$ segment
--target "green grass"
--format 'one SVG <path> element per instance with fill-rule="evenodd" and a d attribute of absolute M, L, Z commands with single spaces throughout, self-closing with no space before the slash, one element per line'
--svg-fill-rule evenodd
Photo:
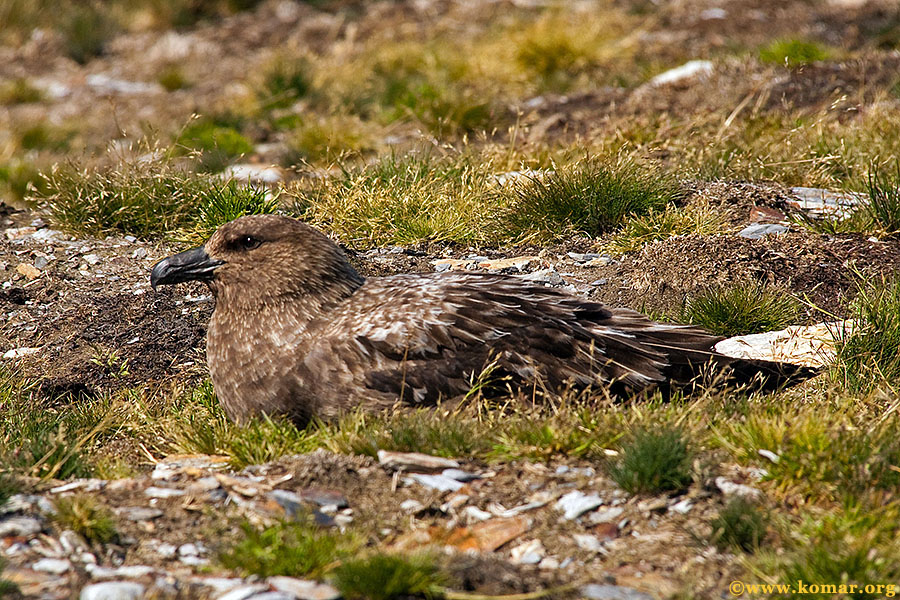
<path fill-rule="evenodd" d="M 44 98 L 44 94 L 40 89 L 36 87 L 26 78 L 16 78 L 0 84 L 0 104 L 6 105 L 10 105 L 41 102 Z"/>
<path fill-rule="evenodd" d="M 17 202 L 21 202 L 31 195 L 46 193 L 48 189 L 46 180 L 41 177 L 40 170 L 36 164 L 27 159 L 13 158 L 8 162 L 0 164 L 0 191 L 5 199 Z"/>
<path fill-rule="evenodd" d="M 291 125 L 291 130 L 287 138 L 287 152 L 282 162 L 285 166 L 293 166 L 306 161 L 345 160 L 373 148 L 372 129 L 357 117 L 336 115 L 325 118 L 298 117 Z"/>
<path fill-rule="evenodd" d="M 18 145 L 24 150 L 39 150 L 62 151 L 67 149 L 72 135 L 70 131 L 41 122 L 30 125 L 17 130 Z"/>
<path fill-rule="evenodd" d="M 418 555 L 406 556 L 379 553 L 366 557 L 346 560 L 336 567 L 332 573 L 334 584 L 346 600 L 400 600 L 412 597 L 428 597 L 440 595 L 440 586 L 444 585 L 445 579 L 435 562 L 434 558 L 428 555 Z"/>
<path fill-rule="evenodd" d="M 609 251 L 618 254 L 639 251 L 647 244 L 676 236 L 691 235 L 712 235 L 725 232 L 725 221 L 720 210 L 704 207 L 689 207 L 682 209 L 669 205 L 663 211 L 651 210 L 647 215 L 632 218 L 627 220 L 621 230 L 615 234 L 605 246 Z"/>
<path fill-rule="evenodd" d="M 263 577 L 278 575 L 298 577 L 321 577 L 341 559 L 352 555 L 360 549 L 361 542 L 357 535 L 324 528 L 314 523 L 311 517 L 302 517 L 297 521 L 280 521 L 269 527 L 259 528 L 247 522 L 241 523 L 241 538 L 219 554 L 219 562 L 226 568 L 235 570 L 245 574 Z"/>
<path fill-rule="evenodd" d="M 157 81 L 166 91 L 171 92 L 191 87 L 191 83 L 180 66 L 176 64 L 170 64 L 163 67 L 157 72 L 156 77 Z"/>
<path fill-rule="evenodd" d="M 144 238 L 168 236 L 175 240 L 197 242 L 206 238 L 221 224 L 245 214 L 272 213 L 277 205 L 277 199 L 268 197 L 265 191 L 231 181 L 224 183 L 217 177 L 203 173 L 192 173 L 175 162 L 170 156 L 164 154 L 153 160 L 124 161 L 114 165 L 79 169 L 72 165 L 62 165 L 54 168 L 47 176 L 46 189 L 33 196 L 34 201 L 47 208 L 50 219 L 57 227 L 76 234 L 102 237 L 112 234 L 129 234 Z"/>
<path fill-rule="evenodd" d="M 800 516 L 800 522 L 787 529 L 784 550 L 779 554 L 769 553 L 754 560 L 754 566 L 772 575 L 776 581 L 795 582 L 801 581 L 807 584 L 857 584 L 860 588 L 857 593 L 842 596 L 856 598 L 869 598 L 884 597 L 884 586 L 881 593 L 866 593 L 862 590 L 868 585 L 894 586 L 888 595 L 895 593 L 900 570 L 896 557 L 900 549 L 896 540 L 896 520 L 899 508 L 895 502 L 879 508 L 844 507 L 831 514 Z"/>
<path fill-rule="evenodd" d="M 311 90 L 311 66 L 309 61 L 301 57 L 290 58 L 285 56 L 278 56 L 264 70 L 262 77 L 262 84 L 257 94 L 264 110 L 290 107 L 298 100 L 306 96 Z"/>
<path fill-rule="evenodd" d="M 873 223 L 885 234 L 894 236 L 900 233 L 900 159 L 895 164 L 895 173 L 887 174 L 876 166 L 871 168 L 866 180 L 866 190 L 869 196 L 869 202 L 865 209 L 871 216 Z"/>
<path fill-rule="evenodd" d="M 100 503 L 91 495 L 72 495 L 56 499 L 54 503 L 56 510 L 52 517 L 55 523 L 63 529 L 69 529 L 80 535 L 90 543 L 103 544 L 111 542 L 117 538 L 117 533 L 113 516 L 111 511 Z"/>
<path fill-rule="evenodd" d="M 99 0 L 91 0 L 87 2 L 64 5 L 60 13 L 66 16 L 56 23 L 63 36 L 66 49 L 68 56 L 80 64 L 85 64 L 103 53 L 107 44 L 121 29 L 120 25 L 105 6 Z"/>
<path fill-rule="evenodd" d="M 669 491 L 679 491 L 685 489 L 691 482 L 693 478 L 691 465 L 693 456 L 682 431 L 661 426 L 639 429 L 630 441 L 623 446 L 620 452 L 620 458 L 609 467 L 609 476 L 626 491 L 633 494 L 651 494 Z"/>
<path fill-rule="evenodd" d="M 900 381 L 900 281 L 861 285 L 852 306 L 852 317 L 857 322 L 854 327 L 845 331 L 837 331 L 836 356 L 830 368 L 831 376 L 847 390 L 857 393 L 871 391 L 882 385 L 894 390 Z"/>
<path fill-rule="evenodd" d="M 746 552 L 754 552 L 759 548 L 767 534 L 768 517 L 756 503 L 739 496 L 730 500 L 711 522 L 712 531 L 711 540 L 714 545 L 721 550 L 734 549 Z"/>
<path fill-rule="evenodd" d="M 279 206 L 277 197 L 267 190 L 230 181 L 222 184 L 213 183 L 203 194 L 195 217 L 190 227 L 180 235 L 183 240 L 198 244 L 206 240 L 221 226 L 244 215 L 273 214 Z"/>
<path fill-rule="evenodd" d="M 20 597 L 20 591 L 18 585 L 6 579 L 0 578 L 0 599 L 5 598 L 15 598 Z M 1 558 L 0 559 L 0 575 L 6 566 L 6 560 Z"/>
<path fill-rule="evenodd" d="M 201 169 L 208 172 L 218 172 L 222 170 L 235 159 L 241 156 L 252 153 L 254 149 L 252 142 L 244 136 L 233 126 L 219 124 L 213 120 L 199 120 L 184 126 L 175 143 L 182 147 L 199 152 Z"/>
<path fill-rule="evenodd" d="M 646 215 L 653 211 L 661 211 L 681 198 L 682 193 L 678 185 L 667 175 L 654 169 L 641 167 L 631 162 L 603 162 L 595 160 L 585 160 L 570 166 L 563 167 L 542 177 L 523 178 L 510 184 L 512 194 L 500 224 L 509 238 L 524 241 L 556 241 L 575 235 L 597 236 L 623 224 L 627 218 Z"/>
<path fill-rule="evenodd" d="M 811 63 L 826 60 L 834 54 L 829 48 L 815 41 L 793 38 L 774 40 L 759 51 L 759 58 L 762 62 L 794 68 Z"/>
<path fill-rule="evenodd" d="M 718 335 L 729 337 L 782 329 L 795 322 L 799 316 L 799 307 L 797 301 L 788 293 L 783 290 L 767 287 L 757 282 L 744 283 L 712 288 L 692 298 L 688 299 L 682 311 L 681 320 L 698 326 Z"/>
<path fill-rule="evenodd" d="M 356 247 L 368 247 L 375 244 L 407 244 L 428 241 L 474 242 L 490 235 L 485 231 L 491 209 L 497 205 L 486 198 L 492 193 L 489 172 L 483 167 L 470 164 L 466 159 L 454 160 L 409 155 L 402 157 L 389 156 L 361 169 L 345 170 L 339 177 L 323 179 L 310 185 L 289 190 L 294 199 L 294 212 L 315 225 L 337 234 L 344 242 Z"/>

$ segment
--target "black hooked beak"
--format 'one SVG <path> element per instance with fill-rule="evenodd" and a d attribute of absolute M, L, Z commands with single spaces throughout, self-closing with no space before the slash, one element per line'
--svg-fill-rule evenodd
<path fill-rule="evenodd" d="M 220 260 L 212 259 L 202 246 L 179 253 L 162 260 L 153 267 L 150 278 L 152 287 L 155 291 L 157 286 L 163 284 L 173 284 L 193 280 L 210 281 L 213 277 L 214 270 L 225 263 Z"/>

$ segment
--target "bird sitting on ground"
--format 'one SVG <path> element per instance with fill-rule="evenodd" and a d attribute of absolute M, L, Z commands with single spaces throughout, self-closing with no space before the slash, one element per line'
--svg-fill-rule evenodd
<path fill-rule="evenodd" d="M 463 396 L 484 373 L 506 391 L 542 389 L 553 392 L 568 387 L 605 387 L 617 395 L 692 384 L 708 364 L 738 384 L 756 379 L 757 387 L 774 388 L 812 376 L 813 371 L 787 364 L 736 359 L 716 353 L 712 348 L 721 338 L 693 326 L 656 323 L 636 311 L 607 306 L 510 276 L 461 272 L 398 275 L 365 279 L 351 266 L 341 249 L 321 232 L 295 219 L 273 215 L 244 216 L 220 227 L 203 246 L 165 258 L 152 268 L 151 286 L 195 280 L 206 281 L 216 300 L 207 340 L 208 363 L 213 386 L 228 416 L 239 423 L 261 413 L 285 415 L 301 424 L 312 418 L 331 420 L 352 409 L 379 410 L 398 403 L 421 406 Z"/>

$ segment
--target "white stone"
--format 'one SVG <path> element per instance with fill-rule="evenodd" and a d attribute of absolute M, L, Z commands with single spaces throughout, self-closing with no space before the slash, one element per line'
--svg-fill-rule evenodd
<path fill-rule="evenodd" d="M 452 491 L 457 491 L 463 487 L 463 483 L 442 475 L 416 474 L 412 474 L 408 479 L 430 488 L 443 492 Z"/>
<path fill-rule="evenodd" d="M 650 85 L 655 86 L 670 84 L 694 77 L 706 75 L 712 73 L 714 66 L 712 62 L 707 60 L 692 60 L 680 66 L 661 73 L 650 80 Z"/>
<path fill-rule="evenodd" d="M 40 350 L 40 348 L 25 347 L 20 348 L 12 349 L 4 353 L 3 356 L 4 359 L 17 359 L 26 356 L 32 355 L 38 353 Z"/>
<path fill-rule="evenodd" d="M 135 582 L 125 582 L 115 581 L 88 585 L 83 588 L 80 594 L 80 600 L 136 600 L 142 597 L 145 589 L 143 585 Z"/>
<path fill-rule="evenodd" d="M 737 496 L 752 499 L 759 499 L 763 493 L 759 490 L 750 486 L 733 482 L 724 477 L 716 477 L 715 482 L 718 489 L 726 496 Z"/>
<path fill-rule="evenodd" d="M 595 509 L 603 504 L 603 500 L 598 495 L 587 495 L 580 491 L 576 490 L 566 494 L 558 500 L 555 506 L 559 510 L 564 513 L 563 516 L 566 520 L 571 520 L 576 518 L 588 511 Z"/>
<path fill-rule="evenodd" d="M 624 508 L 618 506 L 614 507 L 606 508 L 597 511 L 588 516 L 588 520 L 593 524 L 597 524 L 613 522 L 624 513 Z"/>
<path fill-rule="evenodd" d="M 601 542 L 596 536 L 588 534 L 574 534 L 573 538 L 577 546 L 582 549 L 592 552 L 602 552 L 604 549 Z"/>
<path fill-rule="evenodd" d="M 70 561 L 62 559 L 48 558 L 44 558 L 34 563 L 31 568 L 36 571 L 48 573 L 56 575 L 61 575 L 70 570 L 72 566 Z"/>

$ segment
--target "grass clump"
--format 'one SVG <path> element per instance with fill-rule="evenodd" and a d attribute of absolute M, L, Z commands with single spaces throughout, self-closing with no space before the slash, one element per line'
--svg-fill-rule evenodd
<path fill-rule="evenodd" d="M 609 467 L 609 476 L 621 487 L 631 494 L 677 491 L 685 488 L 693 481 L 691 468 L 692 454 L 682 432 L 678 430 L 661 427 L 657 429 L 640 429 L 622 449 L 620 459 Z"/>
<path fill-rule="evenodd" d="M 207 239 L 222 225 L 242 216 L 249 215 L 272 214 L 278 209 L 278 199 L 267 190 L 247 185 L 240 185 L 232 180 L 223 184 L 213 184 L 201 194 L 200 202 L 195 219 L 188 230 L 181 235 L 182 239 L 194 243 L 199 243 Z"/>
<path fill-rule="evenodd" d="M 900 282 L 883 282 L 879 285 L 864 285 L 859 288 L 857 297 L 852 304 L 854 325 L 847 330 L 837 332 L 835 349 L 836 354 L 830 369 L 831 376 L 846 389 L 856 392 L 871 391 L 881 385 L 892 387 L 900 380 Z"/>
<path fill-rule="evenodd" d="M 352 116 L 333 116 L 324 118 L 300 118 L 293 126 L 287 138 L 287 152 L 282 162 L 287 166 L 293 166 L 305 161 L 338 160 L 350 155 L 358 154 L 372 147 L 371 131 L 362 120 Z"/>
<path fill-rule="evenodd" d="M 759 50 L 759 58 L 762 62 L 794 68 L 814 62 L 826 60 L 831 57 L 832 53 L 828 48 L 814 41 L 793 38 L 776 40 Z"/>
<path fill-rule="evenodd" d="M 26 78 L 15 78 L 0 85 L 0 104 L 9 105 L 41 102 L 44 98 L 44 93 L 40 89 L 36 87 Z"/>
<path fill-rule="evenodd" d="M 439 595 L 439 589 L 445 579 L 431 556 L 422 554 L 409 556 L 378 553 L 368 557 L 346 560 L 336 567 L 332 573 L 335 586 L 347 600 L 397 600 L 413 597 Z"/>
<path fill-rule="evenodd" d="M 156 77 L 157 81 L 166 91 L 171 92 L 190 87 L 191 83 L 186 76 L 182 68 L 176 64 L 168 64 L 161 68 Z"/>
<path fill-rule="evenodd" d="M 60 12 L 66 16 L 55 24 L 63 35 L 68 56 L 80 64 L 84 64 L 103 53 L 106 45 L 120 30 L 120 25 L 103 2 L 93 0 L 89 2 L 65 4 L 65 9 Z"/>
<path fill-rule="evenodd" d="M 883 597 L 889 589 L 891 595 L 897 589 L 895 583 L 900 575 L 900 563 L 895 559 L 900 549 L 896 540 L 896 519 L 899 515 L 897 503 L 893 503 L 883 507 L 872 507 L 856 505 L 844 507 L 831 514 L 808 516 L 784 532 L 785 548 L 781 554 L 768 553 L 757 557 L 754 567 L 780 581 L 828 584 L 848 590 L 850 584 L 858 585 L 856 594 L 840 593 L 840 597 Z M 877 593 L 862 594 L 863 589 L 870 585 L 870 590 L 878 584 L 884 585 Z M 839 588 L 827 595 L 838 596 Z"/>
<path fill-rule="evenodd" d="M 651 169 L 642 169 L 632 162 L 604 163 L 588 160 L 558 170 L 541 177 L 522 178 L 510 184 L 511 196 L 502 218 L 502 227 L 509 237 L 521 241 L 545 241 L 558 240 L 576 234 L 595 236 L 619 226 L 629 217 L 646 215 L 652 211 L 661 211 L 681 197 L 682 192 L 675 182 L 662 173 Z"/>
<path fill-rule="evenodd" d="M 258 528 L 247 522 L 241 524 L 242 538 L 219 554 L 219 561 L 227 568 L 264 577 L 279 575 L 299 577 L 320 577 L 339 560 L 353 554 L 362 545 L 356 535 L 323 528 L 313 522 L 312 517 L 302 517 L 296 521 L 280 521 L 269 527 Z"/>
<path fill-rule="evenodd" d="M 866 208 L 876 226 L 887 235 L 895 235 L 900 233 L 900 159 L 896 163 L 896 175 L 887 175 L 876 167 L 871 168 L 866 181 L 866 187 L 869 197 L 869 201 Z"/>
<path fill-rule="evenodd" d="M 492 206 L 487 198 L 492 191 L 487 170 L 464 159 L 454 160 L 409 155 L 401 158 L 391 156 L 359 170 L 345 170 L 340 177 L 320 180 L 307 187 L 295 187 L 290 192 L 294 197 L 294 211 L 314 225 L 332 231 L 348 244 L 359 247 L 383 244 L 409 244 L 430 241 L 447 241 L 470 243 L 491 237 L 486 227 Z"/>
<path fill-rule="evenodd" d="M 284 108 L 290 106 L 300 99 L 306 96 L 311 90 L 310 72 L 311 68 L 310 62 L 303 58 L 289 58 L 281 56 L 276 58 L 264 69 L 262 85 L 257 94 L 264 109 Z"/>
<path fill-rule="evenodd" d="M 125 233 L 145 238 L 176 230 L 190 223 L 197 207 L 198 198 L 214 184 L 209 176 L 190 173 L 177 167 L 165 155 L 149 161 L 129 160 L 113 166 L 80 169 L 72 164 L 55 166 L 47 176 L 47 190 L 33 198 L 47 206 L 50 218 L 56 226 L 73 233 L 101 237 L 114 233 Z"/>
<path fill-rule="evenodd" d="M 722 232 L 725 221 L 720 211 L 702 207 L 679 209 L 670 204 L 664 211 L 650 210 L 647 215 L 628 219 L 622 229 L 615 234 L 607 245 L 609 251 L 619 254 L 638 251 L 650 243 L 672 237 L 686 235 L 710 235 Z"/>
<path fill-rule="evenodd" d="M 794 298 L 782 290 L 768 287 L 756 282 L 713 288 L 687 301 L 682 311 L 682 320 L 699 326 L 715 334 L 729 337 L 782 329 L 789 325 L 797 319 L 799 312 L 798 304 Z"/>
<path fill-rule="evenodd" d="M 46 178 L 46 189 L 32 197 L 47 207 L 50 218 L 57 227 L 77 234 L 101 237 L 111 234 L 130 234 L 144 239 L 167 234 L 180 241 L 200 241 L 209 236 L 219 225 L 245 214 L 262 214 L 274 212 L 278 199 L 269 196 L 268 192 L 231 181 L 226 183 L 209 174 L 189 172 L 176 164 L 168 155 L 161 154 L 152 160 L 127 160 L 115 165 L 80 169 L 71 164 L 54 167 Z"/>
<path fill-rule="evenodd" d="M 53 516 L 54 521 L 61 527 L 72 530 L 85 538 L 88 542 L 104 544 L 113 541 L 117 536 L 114 518 L 111 511 L 89 495 L 82 494 L 59 498 L 55 501 L 56 512 Z"/>
<path fill-rule="evenodd" d="M 249 465 L 266 463 L 286 455 L 309 452 L 320 446 L 314 427 L 299 429 L 289 421 L 277 418 L 259 417 L 243 425 L 238 425 L 229 420 L 219 403 L 210 382 L 206 382 L 186 393 L 163 427 L 166 437 L 171 440 L 169 450 L 186 453 L 218 454 L 228 456 L 233 467 L 239 469 Z"/>
<path fill-rule="evenodd" d="M 728 502 L 711 523 L 712 530 L 711 541 L 720 550 L 735 549 L 753 553 L 758 548 L 765 537 L 768 519 L 756 503 L 740 496 L 736 496 Z"/>
<path fill-rule="evenodd" d="M 20 202 L 33 195 L 47 193 L 47 181 L 41 177 L 39 168 L 33 163 L 27 160 L 13 158 L 8 162 L 0 165 L 0 190 L 5 198 L 13 201 Z"/>
<path fill-rule="evenodd" d="M 200 165 L 203 170 L 210 172 L 218 172 L 222 170 L 234 159 L 253 152 L 254 148 L 253 144 L 235 128 L 229 125 L 221 125 L 211 120 L 199 120 L 186 126 L 178 136 L 177 143 L 182 147 L 200 152 Z"/>

